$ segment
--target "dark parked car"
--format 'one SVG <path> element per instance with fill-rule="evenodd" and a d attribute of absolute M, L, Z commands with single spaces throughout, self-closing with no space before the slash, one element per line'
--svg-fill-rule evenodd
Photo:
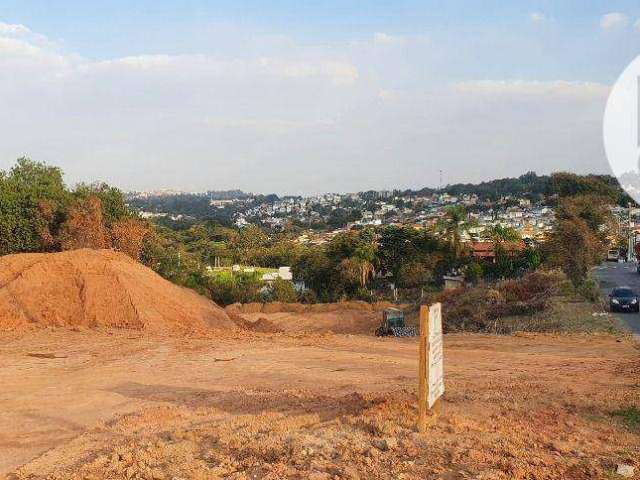
<path fill-rule="evenodd" d="M 638 295 L 629 287 L 617 287 L 612 290 L 609 296 L 610 301 L 609 302 L 611 311 L 625 311 L 632 312 L 630 311 L 640 312 Z"/>

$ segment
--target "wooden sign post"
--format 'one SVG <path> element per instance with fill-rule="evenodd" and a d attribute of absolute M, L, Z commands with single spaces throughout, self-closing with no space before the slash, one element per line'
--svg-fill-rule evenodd
<path fill-rule="evenodd" d="M 440 397 L 444 394 L 443 353 L 441 303 L 437 303 L 431 306 L 421 305 L 420 312 L 419 362 L 418 427 L 419 432 L 425 432 L 429 423 L 433 423 L 441 411 Z"/>

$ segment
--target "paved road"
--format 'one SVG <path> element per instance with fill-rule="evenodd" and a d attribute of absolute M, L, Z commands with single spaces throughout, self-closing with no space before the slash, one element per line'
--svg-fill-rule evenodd
<path fill-rule="evenodd" d="M 636 262 L 622 263 L 606 262 L 594 269 L 593 274 L 600 284 L 600 287 L 603 297 L 607 298 L 613 287 L 618 286 L 629 286 L 640 294 L 640 275 L 636 271 Z M 622 324 L 626 326 L 637 335 L 640 335 L 640 315 L 636 313 L 615 313 L 614 315 L 619 319 Z"/>

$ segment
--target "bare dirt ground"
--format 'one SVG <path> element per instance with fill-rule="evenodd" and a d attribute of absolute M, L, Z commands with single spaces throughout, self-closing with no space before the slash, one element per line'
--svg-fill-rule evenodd
<path fill-rule="evenodd" d="M 415 433 L 416 339 L 378 339 L 374 337 L 339 335 L 258 335 L 240 338 L 156 338 L 133 333 L 58 330 L 33 332 L 19 337 L 2 337 L 0 350 L 0 471 L 9 479 L 218 479 L 327 479 L 331 478 L 360 479 L 579 479 L 610 478 L 617 462 L 640 466 L 640 433 L 611 412 L 640 404 L 640 363 L 638 347 L 629 340 L 606 336 L 575 336 L 525 335 L 505 337 L 473 335 L 447 335 L 445 341 L 447 391 L 442 416 L 425 436 Z"/>

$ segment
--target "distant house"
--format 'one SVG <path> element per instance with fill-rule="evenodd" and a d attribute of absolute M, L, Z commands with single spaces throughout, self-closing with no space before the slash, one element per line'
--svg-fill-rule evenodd
<path fill-rule="evenodd" d="M 287 266 L 279 267 L 278 272 L 269 272 L 262 275 L 262 280 L 266 282 L 272 282 L 278 278 L 288 281 L 293 281 L 293 276 L 291 271 L 291 267 Z"/>
<path fill-rule="evenodd" d="M 470 242 L 468 245 L 471 251 L 471 255 L 478 260 L 494 263 L 496 258 L 495 247 L 494 242 L 488 241 L 481 241 L 479 242 Z M 501 246 L 508 255 L 514 255 L 524 250 L 526 246 L 521 240 L 520 242 L 503 242 Z"/>
<path fill-rule="evenodd" d="M 287 266 L 283 266 L 278 268 L 278 275 L 281 279 L 290 281 L 293 279 L 293 275 L 291 271 L 291 267 Z"/>
<path fill-rule="evenodd" d="M 240 228 L 242 228 L 250 224 L 246 221 L 245 218 L 241 216 L 235 221 L 235 225 Z"/>

